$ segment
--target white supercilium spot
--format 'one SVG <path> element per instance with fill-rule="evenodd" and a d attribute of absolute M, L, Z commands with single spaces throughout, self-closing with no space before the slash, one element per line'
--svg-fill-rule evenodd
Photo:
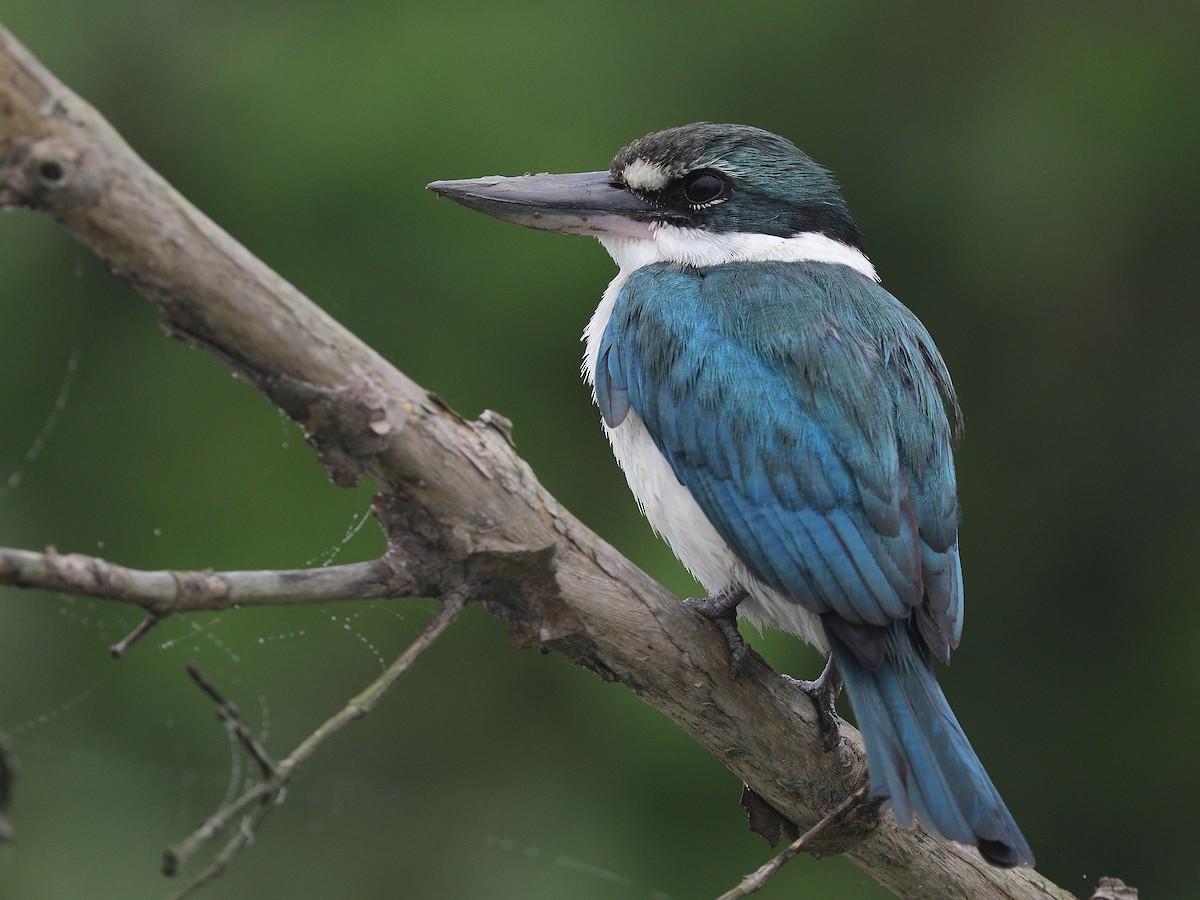
<path fill-rule="evenodd" d="M 670 179 L 669 173 L 662 166 L 640 157 L 634 160 L 626 166 L 622 173 L 622 179 L 628 187 L 636 191 L 657 191 L 666 186 Z"/>

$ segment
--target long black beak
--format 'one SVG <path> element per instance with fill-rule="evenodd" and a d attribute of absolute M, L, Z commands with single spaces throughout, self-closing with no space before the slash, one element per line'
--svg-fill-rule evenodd
<path fill-rule="evenodd" d="M 495 176 L 476 179 L 432 182 L 427 188 L 470 208 L 509 222 L 537 229 L 574 234 L 649 237 L 651 223 L 667 219 L 662 208 L 649 203 L 613 181 L 607 171 L 563 175 L 541 174 L 516 177 Z"/>

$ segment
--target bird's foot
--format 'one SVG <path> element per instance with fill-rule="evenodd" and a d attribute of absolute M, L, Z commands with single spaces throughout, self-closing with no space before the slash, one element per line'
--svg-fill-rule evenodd
<path fill-rule="evenodd" d="M 817 680 L 809 681 L 790 679 L 811 698 L 816 710 L 825 750 L 832 751 L 838 746 L 839 736 L 839 719 L 835 710 L 835 703 L 843 687 L 843 680 L 831 655 Z"/>
<path fill-rule="evenodd" d="M 750 648 L 738 631 L 736 620 L 737 605 L 747 597 L 746 590 L 737 586 L 731 586 L 706 597 L 684 599 L 684 603 L 710 620 L 718 627 L 724 636 L 730 652 L 729 675 L 731 680 L 736 680 L 742 672 L 749 657 Z"/>

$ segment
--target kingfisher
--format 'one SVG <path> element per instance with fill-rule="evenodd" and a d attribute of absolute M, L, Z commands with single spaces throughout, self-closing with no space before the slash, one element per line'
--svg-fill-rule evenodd
<path fill-rule="evenodd" d="M 696 123 L 648 134 L 618 152 L 606 171 L 433 182 L 432 191 L 502 220 L 538 229 L 596 236 L 619 267 L 585 330 L 584 377 L 592 387 L 605 432 L 642 512 L 710 595 L 688 602 L 720 626 L 730 646 L 733 675 L 748 651 L 736 628 L 736 616 L 795 634 L 830 655 L 820 679 L 804 683 L 836 740 L 833 702 L 844 686 L 866 745 L 871 794 L 885 799 L 900 826 L 911 828 L 916 817 L 935 835 L 975 847 L 988 862 L 1001 867 L 1033 866 L 1033 854 L 957 721 L 935 677 L 933 658 L 947 664 L 963 633 L 963 587 L 957 532 L 959 509 L 952 452 L 962 420 L 949 372 L 929 333 L 915 315 L 885 289 L 863 249 L 861 233 L 831 174 L 783 137 L 747 125 Z"/>

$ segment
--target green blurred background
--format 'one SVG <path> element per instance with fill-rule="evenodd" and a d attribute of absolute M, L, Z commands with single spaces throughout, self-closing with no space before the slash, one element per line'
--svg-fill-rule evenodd
<path fill-rule="evenodd" d="M 947 358 L 968 417 L 959 459 L 969 614 L 964 645 L 942 679 L 950 699 L 1050 877 L 1083 896 L 1103 873 L 1121 876 L 1151 897 L 1194 897 L 1200 742 L 1200 453 L 1200 306 L 1194 285 L 1200 199 L 1200 5 L 1179 4 L 631 3 L 250 3 L 227 0 L 0 0 L 0 20 L 195 203 L 398 366 L 470 417 L 489 407 L 513 419 L 518 449 L 566 506 L 682 596 L 697 590 L 636 513 L 578 377 L 579 335 L 614 267 L 596 243 L 507 227 L 424 193 L 430 179 L 603 168 L 619 147 L 651 130 L 701 119 L 752 123 L 786 135 L 838 174 L 885 284 L 923 317 Z M 558 657 L 510 650 L 502 624 L 473 608 L 372 716 L 338 736 L 301 775 L 252 845 L 205 897 L 695 898 L 719 895 L 770 854 L 743 822 L 736 779 L 651 708 Z M 367 512 L 371 486 L 343 492 L 328 484 L 295 426 L 208 356 L 161 337 L 153 309 L 45 219 L 15 211 L 0 221 L 0 544 L 90 552 L 139 567 L 287 567 L 370 558 L 383 544 Z M 193 658 L 228 692 L 279 756 L 370 679 L 417 633 L 436 603 L 413 601 L 235 612 L 168 621 L 117 663 L 106 649 L 139 621 L 135 610 L 84 599 L 0 589 L 0 721 L 22 762 L 13 812 L 19 843 L 0 848 L 0 898 L 160 897 L 173 886 L 157 873 L 159 856 L 253 774 L 182 669 Z M 761 897 L 878 898 L 886 893 L 844 860 L 794 861 Z M 781 670 L 810 678 L 822 661 L 796 641 L 769 635 L 752 641 Z"/>

